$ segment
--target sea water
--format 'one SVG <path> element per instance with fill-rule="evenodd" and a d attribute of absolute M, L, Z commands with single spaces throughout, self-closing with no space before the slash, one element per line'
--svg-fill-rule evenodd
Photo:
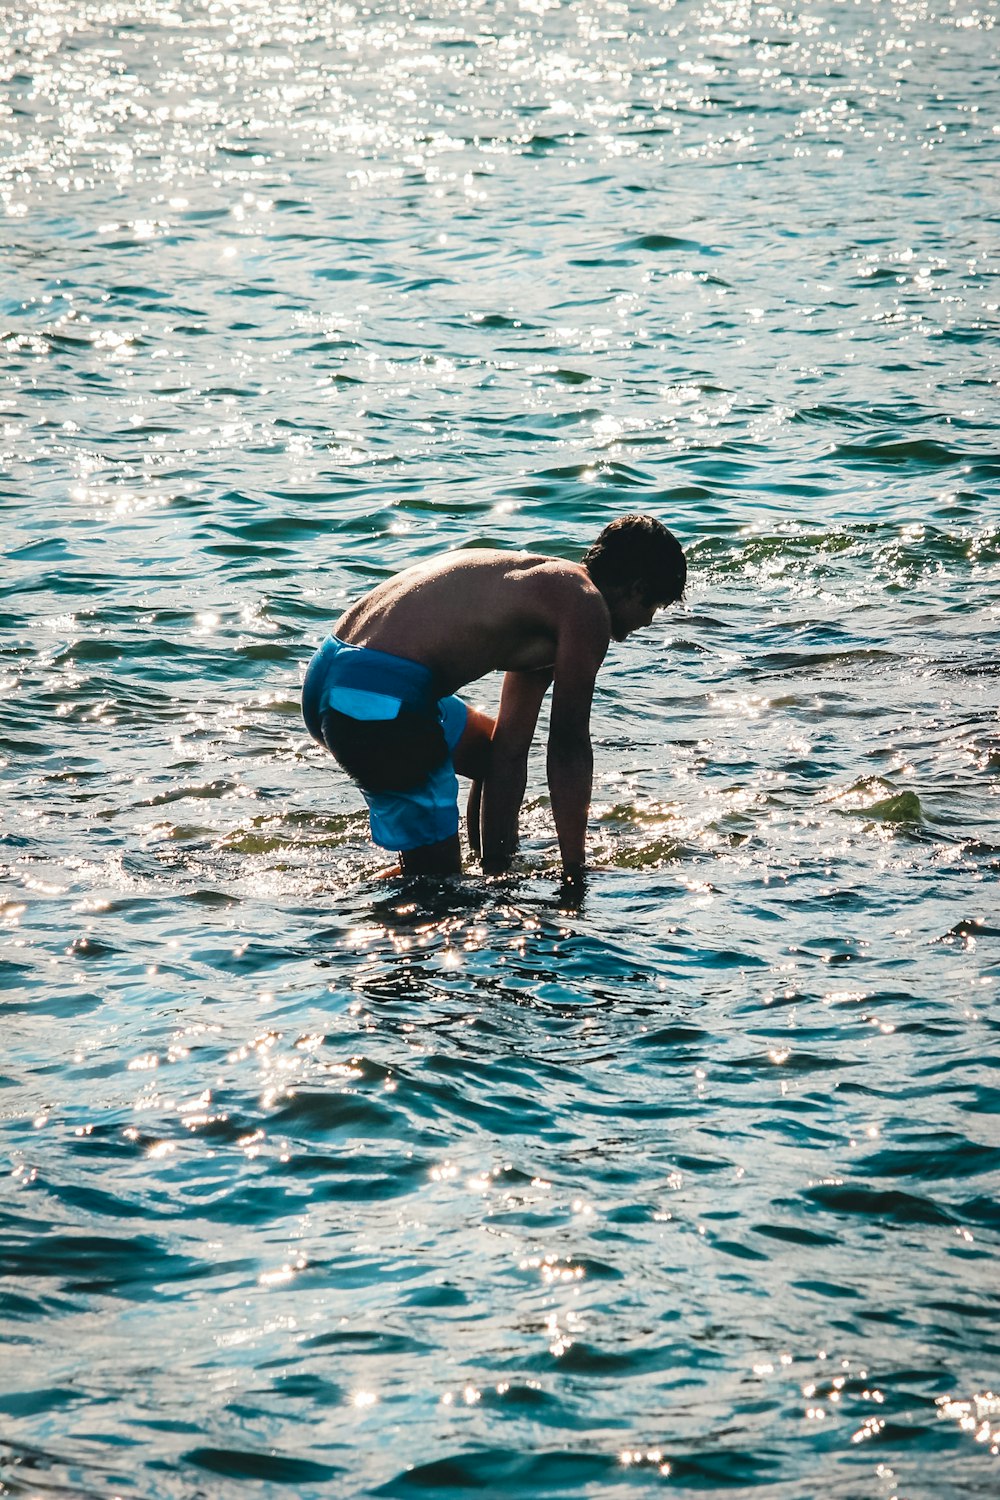
<path fill-rule="evenodd" d="M 1000 978 L 1000 454 L 996 440 L 1000 119 L 995 5 L 967 0 L 748 1 L 414 0 L 410 5 L 234 0 L 37 0 L 3 8 L 2 63 L 2 905 L 0 1494 L 113 1497 L 618 1496 L 647 1493 L 938 1500 L 998 1493 L 1000 1429 L 997 983 Z M 491 546 L 573 557 L 624 511 L 651 511 L 678 532 L 691 560 L 687 600 L 608 655 L 594 702 L 593 874 L 581 905 L 563 904 L 541 749 L 531 758 L 518 870 L 504 881 L 380 882 L 360 795 L 304 733 L 296 700 L 305 660 L 348 602 L 399 568 L 449 548 Z M 469 698 L 493 708 L 499 682 L 485 680 Z"/>

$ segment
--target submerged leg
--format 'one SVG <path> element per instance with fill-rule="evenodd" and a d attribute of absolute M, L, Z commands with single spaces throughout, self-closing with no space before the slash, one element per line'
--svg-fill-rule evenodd
<path fill-rule="evenodd" d="M 402 875 L 406 876 L 427 875 L 448 875 L 461 873 L 461 849 L 458 833 L 447 839 L 401 852 Z"/>
<path fill-rule="evenodd" d="M 472 780 L 467 806 L 466 829 L 470 849 L 477 857 L 482 854 L 481 820 L 482 781 L 488 766 L 491 741 L 496 721 L 489 715 L 470 707 L 467 711 L 466 725 L 453 753 L 453 763 L 458 773 Z"/>
<path fill-rule="evenodd" d="M 481 857 L 482 851 L 481 820 L 482 790 L 482 779 L 475 779 L 470 788 L 467 806 L 466 821 L 467 835 L 470 849 L 477 857 Z"/>

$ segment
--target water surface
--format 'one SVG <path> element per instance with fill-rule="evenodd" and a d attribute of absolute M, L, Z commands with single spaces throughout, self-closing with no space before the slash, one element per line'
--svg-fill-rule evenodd
<path fill-rule="evenodd" d="M 339 5 L 44 0 L 7 13 L 2 65 L 2 596 L 3 975 L 0 1494 L 152 1497 L 718 1494 L 928 1499 L 996 1494 L 999 1437 L 997 983 L 1000 972 L 1000 452 L 996 440 L 998 93 L 994 10 L 902 0 L 782 8 L 745 2 Z M 380 883 L 359 795 L 303 732 L 296 696 L 305 661 L 345 602 L 395 570 L 444 548 L 491 545 L 574 556 L 624 510 L 657 513 L 690 551 L 688 601 L 608 656 L 595 701 L 594 875 L 580 909 L 561 907 L 542 752 L 531 761 L 519 870 L 503 882 Z"/>

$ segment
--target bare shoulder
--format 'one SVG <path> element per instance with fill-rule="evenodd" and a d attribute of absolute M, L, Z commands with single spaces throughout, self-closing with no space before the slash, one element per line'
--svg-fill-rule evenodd
<path fill-rule="evenodd" d="M 424 586 L 433 580 L 494 579 L 521 583 L 526 591 L 558 597 L 563 600 L 577 599 L 597 604 L 601 596 L 580 564 L 543 554 L 486 548 L 457 548 L 414 564 L 391 579 L 410 588 Z"/>
<path fill-rule="evenodd" d="M 608 621 L 607 605 L 581 564 L 543 554 L 469 547 L 432 560 L 423 576 L 441 578 L 450 591 L 473 590 L 481 606 L 489 595 L 510 602 L 516 598 L 539 616 L 550 620 L 554 626 L 571 617 L 577 627 L 582 620 L 591 619 L 597 629 Z M 410 569 L 415 586 L 420 584 L 421 568 Z"/>
<path fill-rule="evenodd" d="M 557 623 L 571 623 L 574 630 L 586 625 L 598 635 L 603 633 L 607 636 L 610 626 L 610 618 L 605 600 L 581 565 L 561 559 L 542 556 L 533 556 L 524 560 L 529 565 L 526 570 L 525 581 L 541 604 L 551 611 Z"/>

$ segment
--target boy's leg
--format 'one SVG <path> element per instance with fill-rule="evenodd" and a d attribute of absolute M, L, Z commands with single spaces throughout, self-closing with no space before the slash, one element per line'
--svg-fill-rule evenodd
<path fill-rule="evenodd" d="M 448 759 L 430 775 L 428 782 L 405 793 L 373 792 L 358 778 L 370 809 L 373 839 L 384 848 L 400 848 L 400 873 L 407 876 L 420 875 L 442 876 L 461 873 L 461 848 L 458 833 L 401 849 L 399 845 L 419 832 L 430 833 L 434 827 L 451 821 L 445 812 L 449 804 L 457 818 L 457 773 L 474 778 L 473 793 L 475 830 L 470 824 L 470 843 L 478 853 L 478 786 L 486 767 L 494 722 L 490 716 L 469 708 L 457 698 L 442 700 L 441 722 L 449 749 Z M 388 877 L 397 871 L 388 869 L 382 873 Z"/>
<path fill-rule="evenodd" d="M 461 851 L 459 837 L 457 833 L 447 839 L 401 852 L 400 857 L 402 874 L 409 876 L 420 875 L 442 876 L 461 873 Z"/>
<path fill-rule="evenodd" d="M 468 708 L 465 729 L 455 748 L 453 760 L 456 771 L 472 780 L 467 806 L 466 823 L 468 841 L 473 854 L 482 856 L 481 822 L 482 779 L 488 763 L 489 748 L 496 721 L 492 717 L 476 709 Z"/>
<path fill-rule="evenodd" d="M 473 708 L 466 708 L 464 728 L 452 752 L 452 763 L 455 772 L 472 779 L 467 820 L 469 842 L 474 853 L 480 853 L 479 810 L 481 795 L 481 780 L 486 768 L 494 723 L 493 717 Z M 408 875 L 444 875 L 461 873 L 461 847 L 457 833 L 446 839 L 402 851 L 400 855 L 402 873 Z"/>
<path fill-rule="evenodd" d="M 474 855 L 481 858 L 482 850 L 482 841 L 481 818 L 483 782 L 480 778 L 472 782 L 469 792 L 466 813 L 466 830 L 470 849 Z"/>

